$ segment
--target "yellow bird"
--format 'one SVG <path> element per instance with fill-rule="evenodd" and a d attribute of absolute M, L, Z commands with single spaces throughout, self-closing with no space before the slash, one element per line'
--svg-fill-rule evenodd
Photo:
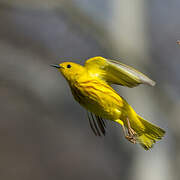
<path fill-rule="evenodd" d="M 105 131 L 106 125 L 104 119 L 110 120 L 118 123 L 122 126 L 125 137 L 131 142 L 135 144 L 136 142 L 140 143 L 145 150 L 149 150 L 157 140 L 159 140 L 164 136 L 165 132 L 164 130 L 154 125 L 140 117 L 126 101 L 126 100 L 117 93 L 110 85 L 112 84 L 116 84 L 129 87 L 134 87 L 140 84 L 146 84 L 151 86 L 155 86 L 155 82 L 140 72 L 131 67 L 128 66 L 117 61 L 106 59 L 102 57 L 94 57 L 87 60 L 84 66 L 71 62 L 64 62 L 58 65 L 50 65 L 58 69 L 65 78 L 69 85 L 73 95 L 76 101 L 85 108 L 88 112 L 88 116 L 91 128 L 95 135 L 101 136 L 102 134 L 105 135 Z"/>

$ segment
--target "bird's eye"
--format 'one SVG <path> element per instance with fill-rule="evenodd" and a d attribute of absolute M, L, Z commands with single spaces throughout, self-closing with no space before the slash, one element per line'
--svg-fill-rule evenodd
<path fill-rule="evenodd" d="M 68 63 L 67 68 L 71 68 L 71 65 L 69 64 Z"/>

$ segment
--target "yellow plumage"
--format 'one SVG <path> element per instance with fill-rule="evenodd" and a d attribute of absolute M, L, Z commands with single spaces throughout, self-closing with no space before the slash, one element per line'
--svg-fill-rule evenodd
<path fill-rule="evenodd" d="M 146 150 L 150 149 L 155 142 L 160 139 L 164 136 L 165 131 L 158 127 L 148 122 L 139 116 L 132 108 L 110 85 L 113 84 L 118 84 L 124 86 L 130 87 L 134 87 L 140 84 L 147 84 L 152 86 L 156 83 L 150 79 L 146 76 L 133 68 L 113 60 L 108 60 L 104 58 L 100 57 L 95 57 L 86 61 L 85 66 L 70 62 L 65 62 L 58 65 L 51 65 L 53 66 L 59 69 L 59 70 L 68 82 L 75 100 L 77 101 L 85 108 L 89 111 L 91 116 L 88 115 L 91 127 L 94 133 L 97 135 L 105 134 L 105 124 L 103 119 L 111 120 L 118 123 L 122 125 L 125 136 L 130 142 L 134 143 L 139 142 Z M 125 127 L 127 128 L 127 133 L 126 131 Z"/>

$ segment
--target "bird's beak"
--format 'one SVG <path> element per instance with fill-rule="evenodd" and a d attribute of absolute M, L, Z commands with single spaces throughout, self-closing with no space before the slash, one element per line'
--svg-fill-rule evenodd
<path fill-rule="evenodd" d="M 63 67 L 62 66 L 53 64 L 49 65 L 51 66 L 59 69 Z"/>

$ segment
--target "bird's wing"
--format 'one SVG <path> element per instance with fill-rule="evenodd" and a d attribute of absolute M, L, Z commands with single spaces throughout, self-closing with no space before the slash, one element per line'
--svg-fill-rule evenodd
<path fill-rule="evenodd" d="M 152 86 L 156 85 L 155 84 L 155 82 L 142 73 L 135 69 L 129 66 L 114 60 L 104 59 L 106 58 L 100 57 L 93 57 L 95 58 L 91 58 L 86 61 L 85 66 L 91 74 L 93 74 L 99 77 L 105 81 L 110 84 L 118 84 L 124 86 L 130 87 L 134 87 L 140 84 L 146 84 Z"/>
<path fill-rule="evenodd" d="M 90 126 L 93 132 L 96 136 L 99 136 L 104 135 L 105 137 L 106 132 L 105 130 L 106 126 L 105 122 L 101 117 L 97 116 L 96 116 L 92 113 L 87 111 L 87 113 L 89 121 Z"/>

